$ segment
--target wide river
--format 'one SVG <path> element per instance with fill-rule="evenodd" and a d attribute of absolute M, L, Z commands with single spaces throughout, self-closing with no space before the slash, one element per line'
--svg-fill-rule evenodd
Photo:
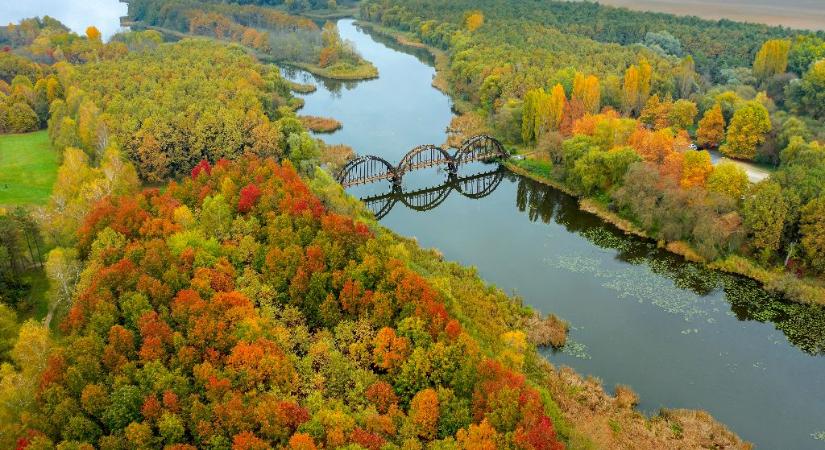
<path fill-rule="evenodd" d="M 571 323 L 570 343 L 562 352 L 544 352 L 551 362 L 600 378 L 608 389 L 626 383 L 641 395 L 641 409 L 652 414 L 661 407 L 704 409 L 760 448 L 776 449 L 825 448 L 825 311 L 786 303 L 744 279 L 710 271 L 656 249 L 655 244 L 627 236 L 589 214 L 579 211 L 575 200 L 561 192 L 503 170 L 438 189 L 429 189 L 429 195 L 414 195 L 414 191 L 442 185 L 448 176 L 439 170 L 429 169 L 405 175 L 404 195 L 386 196 L 375 204 L 377 209 L 396 201 L 380 222 L 397 233 L 416 238 L 422 246 L 438 248 L 448 259 L 477 267 L 482 277 L 544 312 L 553 312 Z M 340 131 L 323 137 L 327 142 L 348 144 L 361 155 L 374 154 L 396 164 L 407 151 L 420 144 L 440 144 L 446 141 L 446 129 L 452 117 L 450 98 L 430 86 L 434 72 L 428 53 L 401 47 L 385 38 L 362 31 L 350 19 L 338 22 L 342 37 L 352 41 L 363 56 L 378 66 L 380 77 L 371 81 L 344 83 L 321 80 L 301 71 L 284 70 L 290 79 L 318 84 L 318 91 L 303 96 L 306 103 L 301 114 L 335 117 L 344 124 Z M 391 192 L 389 184 L 384 182 L 349 190 L 354 196 L 369 197 Z M 460 175 L 496 170 L 480 163 Z"/>
<path fill-rule="evenodd" d="M 652 413 L 661 407 L 705 409 L 762 449 L 825 449 L 825 311 L 786 303 L 763 291 L 750 281 L 707 270 L 656 249 L 654 244 L 627 236 L 578 209 L 574 199 L 558 191 L 491 166 L 476 165 L 461 171 L 466 180 L 414 195 L 416 190 L 443 185 L 447 175 L 434 169 L 406 175 L 404 190 L 414 194 L 389 196 L 386 182 L 351 190 L 356 196 L 379 196 L 374 207 L 391 206 L 381 223 L 401 234 L 417 238 L 423 246 L 437 248 L 449 259 L 477 267 L 481 276 L 544 312 L 553 312 L 571 323 L 570 343 L 560 352 L 545 352 L 552 363 L 568 365 L 583 373 L 599 377 L 609 389 L 618 383 L 631 385 L 641 396 L 641 409 Z M 303 72 L 290 72 L 290 78 L 318 83 L 317 92 L 305 96 L 304 114 L 336 117 L 345 128 L 324 138 L 329 142 L 349 144 L 360 154 L 375 154 L 395 163 L 410 149 L 421 144 L 443 144 L 452 114 L 450 98 L 431 87 L 434 71 L 428 53 L 404 48 L 358 29 L 350 19 L 338 22 L 341 34 L 380 69 L 379 79 L 355 83 L 320 81 Z M 5 23 L 28 16 L 51 14 L 81 34 L 87 25 L 96 25 L 108 36 L 119 30 L 118 17 L 125 14 L 125 5 L 112 0 L 65 1 L 33 0 L 0 4 L 0 22 Z M 473 178 L 473 172 L 495 172 Z"/>

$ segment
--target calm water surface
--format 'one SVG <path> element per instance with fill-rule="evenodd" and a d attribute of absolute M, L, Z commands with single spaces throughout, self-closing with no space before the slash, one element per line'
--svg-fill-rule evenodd
<path fill-rule="evenodd" d="M 482 199 L 472 200 L 453 189 L 439 205 L 422 213 L 397 201 L 381 223 L 401 234 L 417 238 L 423 246 L 438 248 L 449 259 L 476 266 L 485 279 L 518 296 L 541 311 L 555 313 L 572 323 L 571 342 L 562 352 L 544 352 L 551 361 L 599 377 L 610 390 L 617 383 L 629 384 L 641 395 L 641 408 L 649 413 L 661 408 L 703 408 L 761 449 L 825 449 L 825 441 L 816 439 L 825 427 L 825 314 L 822 309 L 784 303 L 747 280 L 710 271 L 658 250 L 651 243 L 627 237 L 577 208 L 575 200 L 558 191 L 504 171 L 500 177 L 488 176 L 482 181 L 497 189 Z M 304 97 L 307 103 L 301 114 L 331 116 L 343 122 L 343 130 L 324 137 L 328 142 L 349 144 L 360 154 L 375 154 L 395 163 L 411 148 L 424 143 L 442 144 L 452 115 L 450 99 L 430 86 L 434 71 L 427 56 L 402 49 L 383 38 L 366 34 L 347 19 L 338 23 L 343 37 L 352 40 L 362 54 L 379 68 L 380 79 L 357 83 L 340 83 L 318 80 L 303 72 L 286 71 L 291 79 L 317 82 L 319 90 Z M 431 169 L 405 175 L 405 192 L 438 186 L 447 180 L 446 173 Z M 391 190 L 386 182 L 350 190 L 354 196 L 378 196 Z M 496 169 L 479 163 L 462 176 Z"/>
<path fill-rule="evenodd" d="M 88 26 L 94 25 L 101 31 L 103 38 L 107 39 L 120 30 L 119 17 L 127 15 L 127 5 L 116 0 L 0 0 L 0 24 L 16 23 L 25 18 L 38 17 L 48 15 L 59 20 L 73 31 L 79 34 L 83 34 Z"/>

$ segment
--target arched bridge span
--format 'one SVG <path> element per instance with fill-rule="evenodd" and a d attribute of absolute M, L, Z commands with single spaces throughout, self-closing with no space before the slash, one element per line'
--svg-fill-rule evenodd
<path fill-rule="evenodd" d="M 417 169 L 439 166 L 445 166 L 450 174 L 456 174 L 460 165 L 476 161 L 486 161 L 510 156 L 499 141 L 489 135 L 478 135 L 465 140 L 459 148 L 452 154 L 447 150 L 434 145 L 423 145 L 410 150 L 401 160 L 398 165 L 394 166 L 382 158 L 370 155 L 358 157 L 348 162 L 339 172 L 335 178 L 344 188 L 358 185 L 367 184 L 383 180 L 389 180 L 395 185 L 400 185 L 404 174 Z"/>

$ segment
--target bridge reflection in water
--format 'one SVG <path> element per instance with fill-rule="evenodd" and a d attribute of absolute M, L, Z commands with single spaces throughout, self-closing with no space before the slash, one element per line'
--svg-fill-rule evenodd
<path fill-rule="evenodd" d="M 436 208 L 444 202 L 452 192 L 456 191 L 461 195 L 473 199 L 481 199 L 491 194 L 500 184 L 507 170 L 498 165 L 495 170 L 469 175 L 458 175 L 451 172 L 444 183 L 438 186 L 424 188 L 405 191 L 401 185 L 393 184 L 390 192 L 384 194 L 365 197 L 360 199 L 375 216 L 379 220 L 386 216 L 396 204 L 400 203 L 413 210 L 420 211 L 427 211 Z"/>

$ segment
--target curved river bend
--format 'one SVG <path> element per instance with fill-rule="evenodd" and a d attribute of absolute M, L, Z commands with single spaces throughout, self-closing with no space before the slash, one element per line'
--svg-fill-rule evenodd
<path fill-rule="evenodd" d="M 398 199 L 381 222 L 400 234 L 417 238 L 423 246 L 438 248 L 448 259 L 477 267 L 481 276 L 544 312 L 553 312 L 571 323 L 570 344 L 561 352 L 545 352 L 552 363 L 568 365 L 582 373 L 598 376 L 609 389 L 618 383 L 628 384 L 641 395 L 640 408 L 651 413 L 662 407 L 705 409 L 761 449 L 812 449 L 825 447 L 825 322 L 824 310 L 781 302 L 749 280 L 710 271 L 658 250 L 652 243 L 628 237 L 593 216 L 578 210 L 576 200 L 558 191 L 503 170 L 480 179 L 491 192 L 482 199 L 473 199 L 454 188 L 431 210 L 416 195 Z M 349 144 L 360 154 L 375 154 L 395 163 L 409 150 L 420 144 L 442 144 L 452 115 L 450 98 L 430 86 L 435 72 L 426 52 L 403 48 L 381 36 L 367 34 L 348 19 L 338 22 L 342 36 L 354 42 L 360 53 L 378 67 L 381 76 L 374 81 L 341 83 L 318 79 L 306 73 L 284 69 L 290 79 L 318 84 L 318 91 L 304 96 L 306 104 L 301 114 L 335 117 L 345 125 L 340 131 L 323 137 L 327 142 Z M 403 187 L 407 193 L 444 184 L 448 175 L 434 168 L 406 174 Z M 378 183 L 349 190 L 355 196 L 388 198 L 389 183 Z M 496 169 L 478 164 L 462 176 Z"/>

